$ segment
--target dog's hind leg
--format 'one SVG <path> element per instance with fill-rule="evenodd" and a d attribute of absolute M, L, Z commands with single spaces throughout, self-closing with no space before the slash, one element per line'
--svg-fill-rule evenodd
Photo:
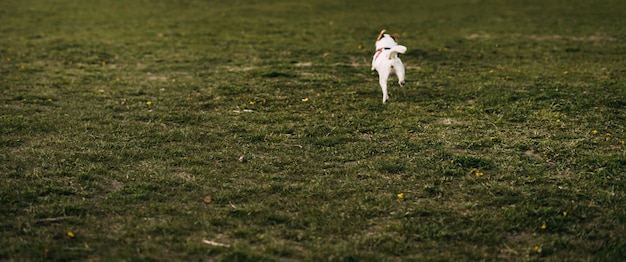
<path fill-rule="evenodd" d="M 379 82 L 382 90 L 383 96 L 382 102 L 385 103 L 387 103 L 389 99 L 387 87 L 387 82 L 389 75 L 387 74 L 380 74 L 379 77 Z"/>
<path fill-rule="evenodd" d="M 403 62 L 399 62 L 394 65 L 395 73 L 398 78 L 398 82 L 400 86 L 404 86 L 405 84 L 405 69 L 402 63 Z"/>

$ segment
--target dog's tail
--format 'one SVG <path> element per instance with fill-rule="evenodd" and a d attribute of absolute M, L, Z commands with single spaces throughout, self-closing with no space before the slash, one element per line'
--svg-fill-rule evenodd
<path fill-rule="evenodd" d="M 407 50 L 406 46 L 398 45 L 394 47 L 393 46 L 390 50 L 392 51 L 389 53 L 389 59 L 391 59 L 395 57 L 399 53 L 400 53 L 404 54 Z"/>

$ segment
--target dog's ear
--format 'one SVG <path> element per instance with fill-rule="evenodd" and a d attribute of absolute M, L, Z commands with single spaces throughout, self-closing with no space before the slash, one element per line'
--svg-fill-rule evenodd
<path fill-rule="evenodd" d="M 383 35 L 386 31 L 384 28 L 379 34 L 377 38 L 377 42 L 378 41 L 383 37 Z"/>
<path fill-rule="evenodd" d="M 390 36 L 393 38 L 396 42 L 399 37 L 400 37 L 399 34 L 395 33 Z"/>

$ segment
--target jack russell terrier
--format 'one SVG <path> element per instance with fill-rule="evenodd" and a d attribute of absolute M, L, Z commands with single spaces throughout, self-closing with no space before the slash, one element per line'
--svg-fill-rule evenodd
<path fill-rule="evenodd" d="M 394 33 L 393 35 L 385 34 L 386 30 L 382 30 L 378 36 L 376 43 L 376 52 L 373 57 L 371 70 L 377 70 L 379 77 L 379 81 L 383 94 L 383 103 L 387 103 L 389 99 L 387 88 L 387 82 L 391 73 L 395 73 L 398 78 L 398 83 L 403 87 L 405 83 L 404 76 L 405 78 L 405 69 L 403 64 L 398 55 L 398 53 L 405 53 L 407 49 L 406 46 L 398 45 L 397 40 L 400 36 Z"/>

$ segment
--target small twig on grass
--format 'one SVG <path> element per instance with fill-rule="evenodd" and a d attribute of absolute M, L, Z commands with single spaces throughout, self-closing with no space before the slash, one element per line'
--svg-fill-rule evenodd
<path fill-rule="evenodd" d="M 209 245 L 221 247 L 230 247 L 230 245 L 226 244 L 224 244 L 213 241 L 205 239 L 203 239 L 202 242 Z"/>
<path fill-rule="evenodd" d="M 66 216 L 64 217 L 55 217 L 45 218 L 39 219 L 34 222 L 38 223 L 51 223 L 60 222 L 62 221 L 77 218 L 74 216 Z"/>
<path fill-rule="evenodd" d="M 503 243 L 503 244 L 509 252 L 513 253 L 514 255 L 518 255 L 519 253 L 515 250 L 510 247 L 505 243 Z"/>

